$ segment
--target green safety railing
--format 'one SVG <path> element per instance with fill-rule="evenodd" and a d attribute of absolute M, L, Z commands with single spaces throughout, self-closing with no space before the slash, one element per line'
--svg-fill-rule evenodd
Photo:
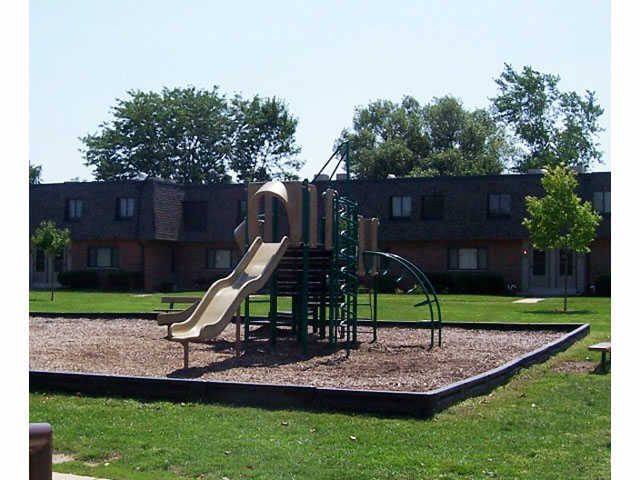
<path fill-rule="evenodd" d="M 396 279 L 396 283 L 400 283 L 404 277 L 405 272 L 410 274 L 416 280 L 415 287 L 408 290 L 407 293 L 413 293 L 418 286 L 421 288 L 425 296 L 425 300 L 416 303 L 414 307 L 428 306 L 427 311 L 428 315 L 426 319 L 431 332 L 431 343 L 430 348 L 433 348 L 435 341 L 435 330 L 437 327 L 438 333 L 438 346 L 441 346 L 442 340 L 442 315 L 439 301 L 437 295 L 433 286 L 424 273 L 419 267 L 409 260 L 398 255 L 386 252 L 374 251 L 364 251 L 363 253 L 365 258 L 379 257 L 387 261 L 391 261 L 400 266 L 405 271 Z M 374 279 L 374 330 L 377 326 L 377 284 L 378 278 Z M 380 275 L 385 277 L 389 270 L 385 269 Z"/>

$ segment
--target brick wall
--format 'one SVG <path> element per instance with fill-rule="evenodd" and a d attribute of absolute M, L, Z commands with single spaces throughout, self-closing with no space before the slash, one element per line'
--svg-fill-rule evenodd
<path fill-rule="evenodd" d="M 71 270 L 94 270 L 98 272 L 98 277 L 99 287 L 103 288 L 107 287 L 109 273 L 118 270 L 137 272 L 142 271 L 142 248 L 138 242 L 125 240 L 97 240 L 93 241 L 77 240 L 71 242 Z M 119 269 L 100 268 L 88 267 L 88 251 L 89 247 L 112 247 L 118 249 Z"/>
<path fill-rule="evenodd" d="M 143 242 L 144 248 L 145 265 L 144 272 L 144 287 L 145 291 L 156 291 L 162 289 L 164 283 L 171 283 L 175 280 L 171 272 L 171 250 L 176 247 L 170 242 L 157 242 L 147 241 Z"/>
<path fill-rule="evenodd" d="M 590 272 L 587 280 L 589 285 L 594 284 L 600 275 L 611 275 L 611 241 L 609 237 L 605 239 L 601 239 L 595 240 L 591 246 L 591 252 L 589 256 L 589 268 Z"/>
<path fill-rule="evenodd" d="M 466 241 L 448 242 L 442 241 L 420 242 L 385 242 L 382 248 L 386 251 L 400 255 L 412 261 L 427 273 L 432 272 L 448 272 L 448 249 L 452 247 L 459 248 L 488 248 L 488 271 L 503 275 L 507 283 L 513 283 L 520 286 L 522 266 L 521 251 L 521 241 L 515 240 L 492 240 L 484 241 L 479 240 L 475 241 Z"/>
<path fill-rule="evenodd" d="M 203 283 L 206 289 L 212 281 L 227 275 L 231 272 L 231 269 L 208 269 L 206 263 L 207 249 L 232 249 L 231 265 L 232 269 L 238 261 L 240 253 L 236 248 L 235 244 L 229 243 L 182 242 L 176 245 L 176 281 L 179 288 L 184 289 L 189 289 L 196 288 Z"/>

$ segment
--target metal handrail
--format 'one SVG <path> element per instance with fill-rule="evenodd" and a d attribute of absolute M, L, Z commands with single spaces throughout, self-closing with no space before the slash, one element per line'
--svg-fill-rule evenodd
<path fill-rule="evenodd" d="M 428 305 L 431 319 L 430 323 L 431 331 L 431 349 L 434 344 L 434 324 L 438 325 L 438 345 L 441 346 L 441 333 L 442 323 L 441 310 L 438 298 L 432 285 L 422 270 L 412 262 L 398 255 L 386 252 L 364 250 L 363 255 L 377 256 L 395 261 L 407 271 L 415 278 L 422 289 L 426 299 L 425 301 L 416 303 L 414 307 Z M 436 306 L 437 318 L 434 318 L 433 302 Z M 430 297 L 430 293 L 433 298 L 432 301 Z M 388 272 L 387 268 L 384 272 Z"/>

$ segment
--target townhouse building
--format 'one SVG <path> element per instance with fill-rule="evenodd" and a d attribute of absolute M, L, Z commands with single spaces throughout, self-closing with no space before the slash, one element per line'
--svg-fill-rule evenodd
<path fill-rule="evenodd" d="M 526 213 L 525 196 L 542 196 L 541 174 L 533 174 L 342 181 L 333 182 L 332 187 L 358 201 L 363 216 L 380 218 L 379 245 L 381 249 L 399 254 L 417 263 L 425 272 L 480 271 L 499 274 L 521 294 L 560 294 L 566 276 L 570 293 L 585 293 L 599 276 L 611 274 L 610 172 L 578 174 L 578 194 L 593 203 L 603 217 L 589 255 L 571 254 L 565 262 L 557 251 L 537 251 L 531 247 L 522 221 Z M 30 235 L 44 218 L 71 230 L 71 243 L 62 255 L 54 259 L 32 248 L 29 261 L 31 288 L 45 287 L 51 274 L 67 270 L 96 272 L 101 286 L 108 286 L 110 272 L 138 272 L 143 290 L 206 288 L 210 282 L 229 273 L 241 255 L 233 238 L 233 230 L 243 218 L 246 204 L 246 187 L 241 184 L 206 185 L 181 185 L 165 180 L 149 178 L 142 181 L 103 182 L 70 182 L 30 186 Z M 319 193 L 328 187 L 327 182 L 317 182 Z"/>

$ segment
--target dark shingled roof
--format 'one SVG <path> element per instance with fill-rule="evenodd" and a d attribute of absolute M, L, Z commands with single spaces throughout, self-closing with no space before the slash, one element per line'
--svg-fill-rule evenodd
<path fill-rule="evenodd" d="M 30 233 L 44 219 L 52 219 L 59 225 L 70 228 L 73 240 L 110 239 L 227 242 L 233 241 L 232 231 L 240 220 L 240 200 L 244 198 L 244 186 L 240 184 L 202 185 L 180 185 L 167 181 L 151 178 L 143 181 L 93 182 L 30 185 Z M 334 182 L 333 187 L 342 192 L 348 188 L 350 197 L 357 201 L 364 216 L 381 218 L 381 239 L 392 241 L 487 239 L 510 239 L 527 238 L 527 232 L 521 223 L 525 213 L 525 195 L 542 195 L 539 174 L 488 176 L 448 177 L 350 181 L 348 187 L 345 181 Z M 609 171 L 578 175 L 580 197 L 591 200 L 595 191 L 610 191 L 611 180 Z M 436 192 L 444 196 L 444 218 L 440 220 L 422 220 L 422 196 Z M 489 193 L 505 193 L 511 195 L 511 215 L 506 218 L 489 218 L 487 214 Z M 183 214 L 183 202 L 206 202 L 205 204 L 187 203 L 201 209 L 205 218 L 203 229 L 185 229 Z M 395 195 L 408 195 L 412 197 L 412 213 L 409 219 L 391 219 L 391 197 Z M 121 197 L 136 198 L 136 207 L 132 218 L 119 220 L 116 216 L 116 201 Z M 83 199 L 82 219 L 73 222 L 65 217 L 66 203 L 70 199 Z M 599 238 L 610 238 L 610 216 L 606 216 L 596 232 Z M 327 182 L 316 182 L 320 193 L 327 187 Z"/>

